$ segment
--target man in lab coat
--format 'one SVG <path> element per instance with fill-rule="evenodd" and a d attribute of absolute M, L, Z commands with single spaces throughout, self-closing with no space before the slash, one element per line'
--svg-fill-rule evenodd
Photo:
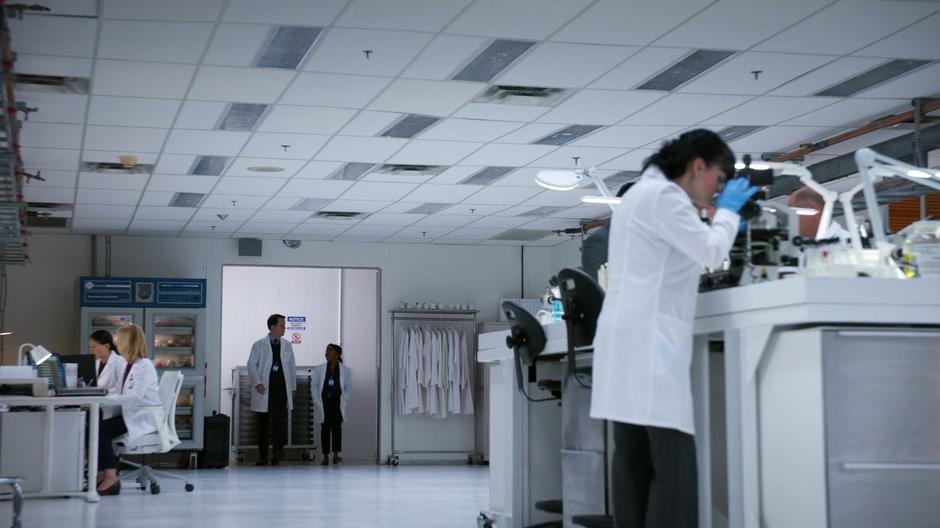
<path fill-rule="evenodd" d="M 821 218 L 821 214 L 825 204 L 823 197 L 809 187 L 802 187 L 790 195 L 787 203 L 788 207 L 798 207 L 817 211 L 816 215 L 799 215 L 799 235 L 804 239 L 810 240 L 815 239 Z M 839 238 L 844 241 L 850 241 L 850 232 L 833 219 L 824 235 L 824 239 Z"/>
<path fill-rule="evenodd" d="M 593 382 L 590 414 L 594 418 L 612 421 L 616 449 L 611 465 L 614 518 L 616 528 L 652 527 L 695 528 L 698 524 L 696 456 L 690 370 L 692 355 L 692 330 L 699 278 L 703 267 L 718 267 L 729 251 L 738 232 L 740 207 L 756 192 L 742 177 L 728 182 L 715 202 L 717 209 L 710 226 L 701 221 L 697 212 L 709 205 L 724 180 L 734 174 L 734 154 L 716 133 L 698 128 L 668 142 L 648 160 L 640 180 L 624 197 L 611 216 L 607 291 L 599 319 L 594 344 Z"/>
<path fill-rule="evenodd" d="M 286 319 L 284 315 L 274 314 L 267 319 L 269 334 L 255 342 L 252 346 L 247 368 L 252 386 L 250 408 L 256 413 L 258 425 L 258 441 L 259 457 L 256 465 L 262 466 L 268 464 L 268 450 L 269 438 L 273 448 L 272 465 L 277 465 L 283 456 L 283 448 L 286 442 L 287 420 L 287 411 L 292 408 L 292 394 L 296 389 L 296 365 L 291 343 L 284 338 Z"/>

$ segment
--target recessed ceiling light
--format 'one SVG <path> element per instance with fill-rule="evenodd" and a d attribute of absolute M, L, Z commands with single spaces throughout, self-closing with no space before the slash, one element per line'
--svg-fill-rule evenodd
<path fill-rule="evenodd" d="M 281 172 L 285 170 L 283 167 L 273 166 L 249 166 L 246 170 L 251 172 L 272 173 Z"/>

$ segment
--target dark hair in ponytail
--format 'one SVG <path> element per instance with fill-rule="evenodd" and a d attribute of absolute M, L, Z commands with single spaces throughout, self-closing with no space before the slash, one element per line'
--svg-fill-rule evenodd
<path fill-rule="evenodd" d="M 97 330 L 88 337 L 93 340 L 102 345 L 107 345 L 111 351 L 117 352 L 116 346 L 114 343 L 112 334 L 105 330 Z"/>
<path fill-rule="evenodd" d="M 646 159 L 643 168 L 644 172 L 650 165 L 655 165 L 663 172 L 667 179 L 672 180 L 679 178 L 684 174 L 689 163 L 697 158 L 701 158 L 709 167 L 717 165 L 725 172 L 726 177 L 731 178 L 734 173 L 734 154 L 717 133 L 704 129 L 696 129 L 684 133 L 677 138 L 664 142 L 659 151 Z"/>
<path fill-rule="evenodd" d="M 337 344 L 329 343 L 326 348 L 326 350 L 328 353 L 331 349 L 336 352 L 338 361 L 343 363 L 342 354 L 342 347 Z"/>

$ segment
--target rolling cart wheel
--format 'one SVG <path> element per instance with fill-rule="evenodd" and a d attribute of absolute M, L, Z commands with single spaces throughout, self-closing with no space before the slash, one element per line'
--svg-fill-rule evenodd
<path fill-rule="evenodd" d="M 194 485 L 190 483 L 186 483 L 185 486 L 185 491 L 188 492 L 192 492 L 194 489 Z"/>
<path fill-rule="evenodd" d="M 467 458 L 467 464 L 469 465 L 473 465 L 473 459 L 472 455 L 468 455 Z"/>
<path fill-rule="evenodd" d="M 399 460 L 397 456 L 392 459 L 392 465 L 397 467 L 398 465 L 399 467 Z"/>
<path fill-rule="evenodd" d="M 150 486 L 150 490 L 151 494 L 156 495 L 160 493 L 160 488 L 159 484 L 155 482 L 151 482 Z"/>

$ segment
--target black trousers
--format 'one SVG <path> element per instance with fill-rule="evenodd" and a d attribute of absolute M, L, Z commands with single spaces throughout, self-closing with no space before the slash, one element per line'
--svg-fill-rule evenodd
<path fill-rule="evenodd" d="M 270 384 L 268 398 L 268 413 L 260 412 L 256 413 L 258 425 L 258 444 L 259 460 L 268 461 L 268 449 L 269 443 L 273 448 L 273 458 L 281 458 L 283 454 L 283 449 L 287 439 L 287 398 L 285 385 L 282 375 L 278 381 L 277 376 L 272 375 L 269 380 Z"/>
<path fill-rule="evenodd" d="M 614 523 L 616 528 L 696 528 L 698 524 L 697 468 L 694 436 L 672 429 L 612 422 L 614 429 L 615 450 L 612 465 L 612 484 Z"/>
<path fill-rule="evenodd" d="M 332 453 L 337 453 L 342 451 L 342 414 L 338 403 L 331 404 L 327 398 L 323 399 L 325 419 L 321 426 L 321 452 L 325 455 Z"/>
<path fill-rule="evenodd" d="M 98 470 L 101 471 L 107 469 L 117 469 L 118 465 L 118 460 L 115 453 L 113 445 L 113 440 L 127 433 L 127 428 L 122 416 L 116 416 L 101 421 L 99 428 L 98 461 Z"/>

